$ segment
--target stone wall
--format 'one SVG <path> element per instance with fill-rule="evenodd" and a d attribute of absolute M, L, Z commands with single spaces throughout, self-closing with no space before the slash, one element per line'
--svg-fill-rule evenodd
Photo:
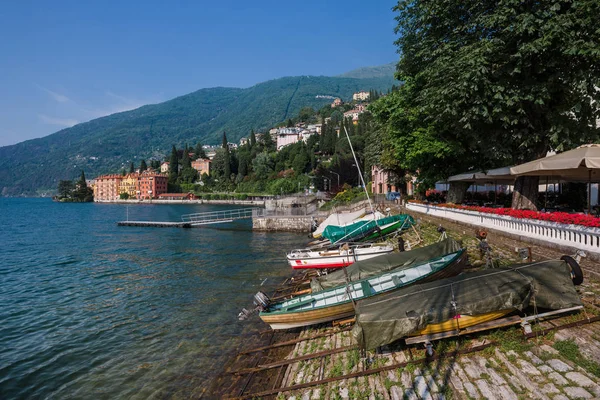
<path fill-rule="evenodd" d="M 287 216 L 283 217 L 269 217 L 253 218 L 253 229 L 261 231 L 275 231 L 298 232 L 310 232 L 313 218 L 313 216 Z M 317 219 L 317 223 L 321 223 L 324 219 L 323 217 L 314 217 Z"/>

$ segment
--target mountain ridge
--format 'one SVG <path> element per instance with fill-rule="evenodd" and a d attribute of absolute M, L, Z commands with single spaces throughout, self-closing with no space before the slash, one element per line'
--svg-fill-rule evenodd
<path fill-rule="evenodd" d="M 217 87 L 200 89 L 157 104 L 144 105 L 136 109 L 113 114 L 75 125 L 41 138 L 33 139 L 0 148 L 0 196 L 31 195 L 39 189 L 54 189 L 60 179 L 75 179 L 83 169 L 89 178 L 106 172 L 115 172 L 132 162 L 137 166 L 141 159 L 162 158 L 170 151 L 171 145 L 182 146 L 186 143 L 192 146 L 199 141 L 205 144 L 218 144 L 224 130 L 230 142 L 236 142 L 242 137 L 249 136 L 250 130 L 261 131 L 296 115 L 301 108 L 307 106 L 318 108 L 330 103 L 331 99 L 317 98 L 317 96 L 332 96 L 350 100 L 353 92 L 372 89 L 384 91 L 396 83 L 392 75 L 381 75 L 381 69 L 376 67 L 370 77 L 367 69 L 360 69 L 363 78 L 314 76 L 283 77 L 259 83 L 248 88 Z"/>

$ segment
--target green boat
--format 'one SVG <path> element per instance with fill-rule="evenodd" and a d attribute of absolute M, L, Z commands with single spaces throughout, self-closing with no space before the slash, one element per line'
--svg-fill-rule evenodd
<path fill-rule="evenodd" d="M 399 268 L 373 276 L 329 289 L 296 297 L 282 302 L 271 304 L 263 293 L 258 293 L 266 300 L 262 303 L 263 309 L 260 313 L 260 318 L 274 329 L 288 329 L 322 323 L 353 316 L 355 312 L 355 302 L 363 299 L 370 298 L 401 288 L 416 282 L 425 282 L 453 276 L 461 272 L 468 258 L 464 248 L 455 252 L 429 260 L 412 263 L 404 268 Z"/>
<path fill-rule="evenodd" d="M 366 241 L 375 239 L 398 230 L 407 229 L 414 224 L 414 220 L 411 216 L 404 214 L 400 214 L 382 218 L 377 220 L 361 221 L 345 226 L 337 226 L 331 225 L 324 229 L 322 236 L 333 243 L 344 241 L 349 242 Z"/>

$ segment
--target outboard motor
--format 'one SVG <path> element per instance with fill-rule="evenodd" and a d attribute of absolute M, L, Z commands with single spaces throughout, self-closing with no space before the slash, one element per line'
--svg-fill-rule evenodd
<path fill-rule="evenodd" d="M 264 292 L 260 291 L 254 295 L 254 304 L 262 311 L 266 309 L 267 309 L 270 304 L 270 299 Z"/>
<path fill-rule="evenodd" d="M 238 315 L 238 320 L 245 320 L 252 315 L 257 312 L 263 311 L 267 309 L 270 303 L 270 298 L 263 292 L 259 291 L 254 295 L 254 299 L 253 303 L 255 307 L 250 310 L 243 308 Z"/>

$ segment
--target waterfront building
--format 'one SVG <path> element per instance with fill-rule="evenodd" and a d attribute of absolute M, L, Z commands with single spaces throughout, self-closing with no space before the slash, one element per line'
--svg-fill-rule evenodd
<path fill-rule="evenodd" d="M 119 200 L 119 187 L 122 180 L 123 176 L 119 174 L 111 174 L 107 175 L 100 176 L 95 179 L 96 182 L 94 188 L 94 201 L 104 201 Z"/>
<path fill-rule="evenodd" d="M 341 99 L 339 98 L 335 98 L 331 105 L 331 108 L 334 108 L 342 105 L 343 103 Z"/>
<path fill-rule="evenodd" d="M 249 141 L 249 139 L 245 137 L 240 139 L 239 146 L 243 146 L 247 144 Z"/>
<path fill-rule="evenodd" d="M 164 161 L 166 162 L 161 163 L 160 170 L 161 173 L 167 173 L 169 170 L 169 162 L 168 162 Z"/>
<path fill-rule="evenodd" d="M 139 196 L 135 197 L 138 199 L 150 199 L 157 198 L 160 194 L 168 192 L 167 191 L 168 176 L 150 171 L 145 171 L 139 175 Z"/>
<path fill-rule="evenodd" d="M 200 158 L 196 160 L 191 162 L 191 167 L 198 171 L 199 176 L 200 176 L 204 173 L 205 173 L 210 176 L 210 170 L 211 160 L 207 158 L 208 159 L 204 159 Z"/>
<path fill-rule="evenodd" d="M 131 173 L 124 176 L 119 184 L 119 197 L 123 193 L 127 193 L 130 199 L 134 199 L 138 197 L 139 191 L 139 185 L 138 178 L 139 174 L 135 173 Z"/>

